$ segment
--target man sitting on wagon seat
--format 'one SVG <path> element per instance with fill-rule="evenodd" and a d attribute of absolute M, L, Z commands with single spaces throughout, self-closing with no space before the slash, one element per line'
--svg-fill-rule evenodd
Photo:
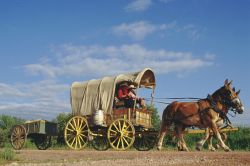
<path fill-rule="evenodd" d="M 135 101 L 137 105 L 137 102 L 141 108 L 146 108 L 145 102 L 143 98 L 141 98 L 137 97 L 134 91 L 134 89 L 136 89 L 134 85 L 132 84 L 128 85 L 127 83 L 124 83 L 120 85 L 118 91 L 118 98 L 119 100 L 123 100 L 125 104 L 125 107 L 130 108 L 134 108 Z"/>

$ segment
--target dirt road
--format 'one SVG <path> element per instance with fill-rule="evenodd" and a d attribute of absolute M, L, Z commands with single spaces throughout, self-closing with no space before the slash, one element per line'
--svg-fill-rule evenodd
<path fill-rule="evenodd" d="M 199 152 L 189 152 L 167 151 L 161 151 L 161 152 L 152 150 L 147 152 L 131 151 L 106 151 L 84 150 L 80 151 L 62 150 L 48 150 L 44 151 L 38 150 L 22 150 L 17 152 L 17 157 L 20 161 L 7 164 L 9 166 L 71 166 L 102 166 L 106 165 L 111 166 L 145 166 L 149 165 L 156 166 L 163 166 L 167 165 L 180 166 L 194 166 L 207 165 L 211 166 L 218 165 L 222 165 L 229 166 L 227 165 L 243 166 L 250 165 L 250 152 L 211 152 L 207 151 Z"/>

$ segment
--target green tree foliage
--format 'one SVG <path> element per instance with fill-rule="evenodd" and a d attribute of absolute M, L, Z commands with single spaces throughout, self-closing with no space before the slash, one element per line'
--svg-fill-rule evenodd
<path fill-rule="evenodd" d="M 154 129 L 159 130 L 160 128 L 160 122 L 161 124 L 160 116 L 157 109 L 153 104 L 152 106 L 148 106 L 148 108 L 151 112 L 152 110 L 152 124 L 154 128 Z"/>
<path fill-rule="evenodd" d="M 63 145 L 61 144 L 65 144 L 64 139 L 64 129 L 67 123 L 72 116 L 72 114 L 70 113 L 66 114 L 68 113 L 60 113 L 53 121 L 57 123 L 58 135 L 57 139 L 57 143 Z"/>
<path fill-rule="evenodd" d="M 0 146 L 3 147 L 8 141 L 9 143 L 8 138 L 8 136 L 12 127 L 17 124 L 25 123 L 23 122 L 26 120 L 19 118 L 15 117 L 6 115 L 0 115 Z"/>

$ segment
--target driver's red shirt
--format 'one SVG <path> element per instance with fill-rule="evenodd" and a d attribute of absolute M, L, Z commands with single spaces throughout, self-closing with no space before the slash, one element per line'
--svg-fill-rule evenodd
<path fill-rule="evenodd" d="M 118 97 L 119 99 L 123 99 L 127 97 L 129 92 L 128 91 L 128 87 L 127 86 L 123 86 L 119 88 L 118 93 Z"/>

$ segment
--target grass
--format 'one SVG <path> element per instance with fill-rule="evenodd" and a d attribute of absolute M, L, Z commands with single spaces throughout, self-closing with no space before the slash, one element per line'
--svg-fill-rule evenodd
<path fill-rule="evenodd" d="M 8 161 L 12 161 L 15 160 L 16 154 L 11 148 L 4 148 L 0 153 L 0 159 Z"/>

